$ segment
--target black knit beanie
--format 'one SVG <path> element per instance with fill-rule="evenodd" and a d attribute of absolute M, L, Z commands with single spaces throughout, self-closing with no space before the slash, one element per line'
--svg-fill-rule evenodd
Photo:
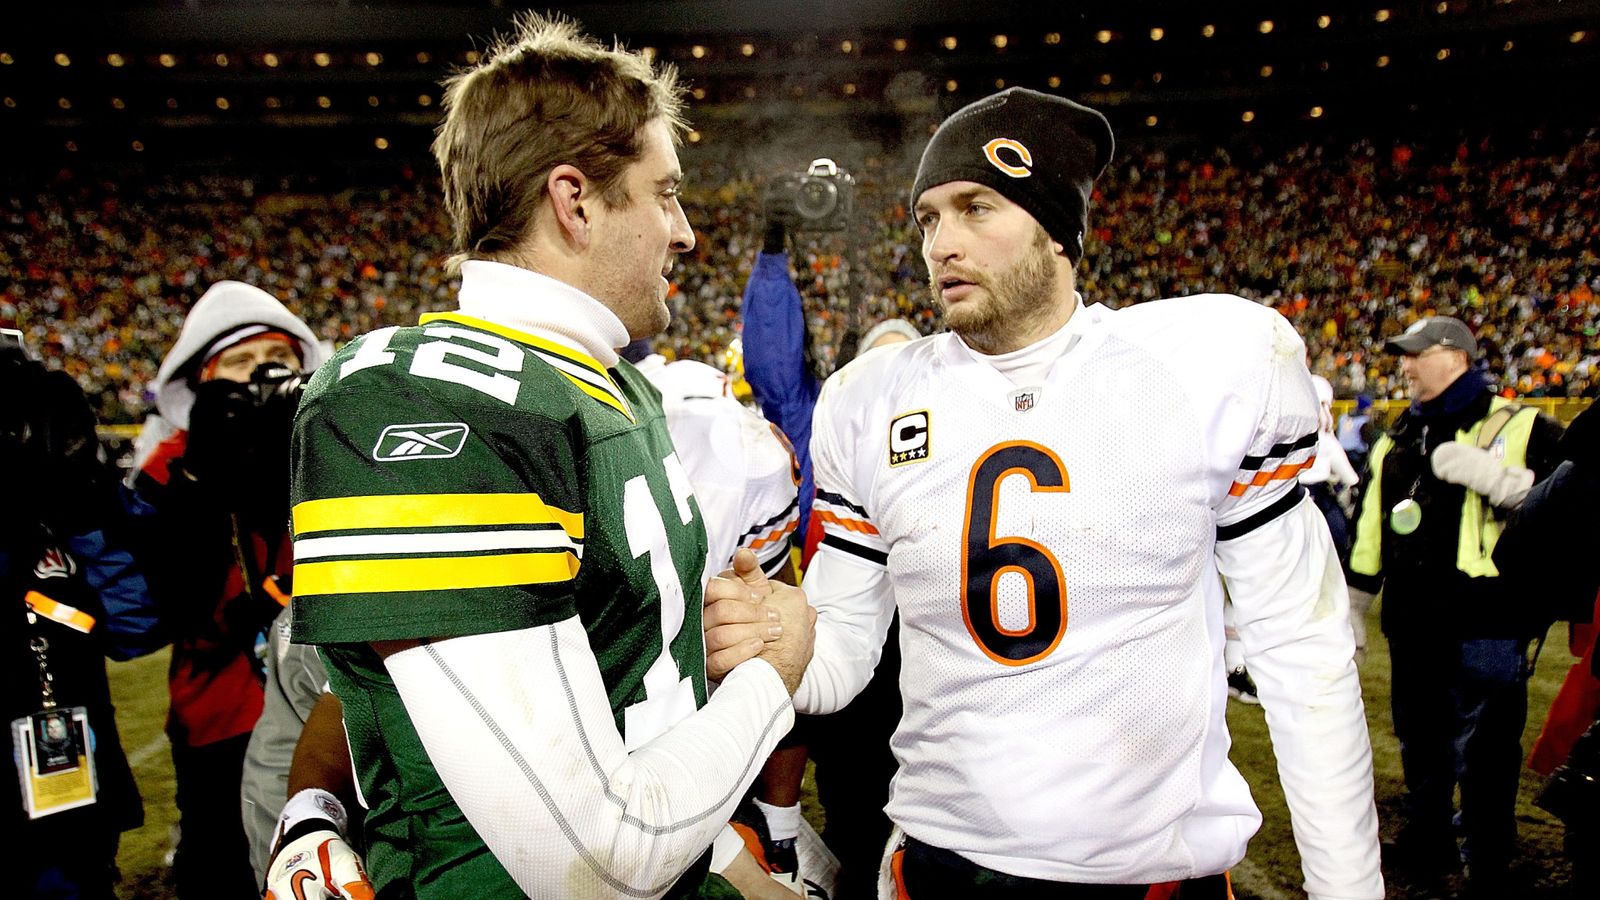
<path fill-rule="evenodd" d="M 1089 198 L 1095 179 L 1103 172 L 1113 155 L 1114 139 L 1108 122 L 1099 112 L 1064 98 L 1022 88 L 1010 88 L 961 108 L 941 124 L 922 155 L 912 192 L 913 204 L 927 189 L 954 181 L 971 181 L 990 187 L 1029 212 L 1075 264 L 1081 261 Z"/>

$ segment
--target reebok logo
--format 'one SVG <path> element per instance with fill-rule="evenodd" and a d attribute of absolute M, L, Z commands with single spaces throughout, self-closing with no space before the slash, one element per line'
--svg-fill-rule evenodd
<path fill-rule="evenodd" d="M 470 429 L 466 423 L 427 423 L 390 425 L 384 429 L 372 453 L 374 461 L 383 462 L 423 459 L 447 459 L 456 457 L 461 452 Z"/>

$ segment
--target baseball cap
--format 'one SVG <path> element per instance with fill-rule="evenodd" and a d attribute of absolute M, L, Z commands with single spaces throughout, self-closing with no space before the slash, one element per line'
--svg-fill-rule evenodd
<path fill-rule="evenodd" d="M 1451 317 L 1440 316 L 1421 319 L 1408 328 L 1402 335 L 1389 339 L 1385 344 L 1385 352 L 1414 356 L 1434 346 L 1443 346 L 1465 352 L 1469 359 L 1476 359 L 1479 354 L 1478 342 L 1470 328 L 1459 320 Z"/>

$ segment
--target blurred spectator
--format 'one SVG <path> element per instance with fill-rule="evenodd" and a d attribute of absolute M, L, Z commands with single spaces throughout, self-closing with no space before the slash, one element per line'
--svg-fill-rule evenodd
<path fill-rule="evenodd" d="M 152 589 L 174 642 L 169 681 L 171 704 L 167 728 L 172 745 L 181 833 L 174 866 L 179 897 L 246 897 L 260 894 L 250 865 L 239 805 L 242 766 L 248 740 L 263 706 L 261 661 L 256 650 L 265 630 L 288 601 L 293 560 L 288 527 L 288 441 L 301 370 L 315 368 L 325 355 L 308 328 L 268 293 L 243 283 L 224 281 L 212 286 L 196 303 L 152 384 L 161 418 L 146 424 L 153 436 L 170 431 L 139 460 L 134 487 L 155 512 L 146 552 Z"/>
<path fill-rule="evenodd" d="M 144 579 L 126 549 L 122 506 L 113 475 L 98 460 L 94 417 L 76 383 L 26 358 L 19 347 L 0 348 L 0 470 L 11 474 L 6 511 L 0 518 L 0 603 L 3 607 L 4 720 L 24 722 L 22 732 L 11 731 L 13 754 L 29 785 L 44 781 L 40 790 L 21 791 L 23 782 L 8 778 L 6 816 L 22 877 L 13 887 L 24 896 L 111 898 L 116 876 L 115 860 L 120 833 L 143 824 L 142 804 L 120 741 L 106 675 L 105 658 L 128 659 L 154 650 L 162 644 Z M 90 802 L 68 806 L 65 796 Z M 92 780 L 85 770 L 92 760 Z"/>

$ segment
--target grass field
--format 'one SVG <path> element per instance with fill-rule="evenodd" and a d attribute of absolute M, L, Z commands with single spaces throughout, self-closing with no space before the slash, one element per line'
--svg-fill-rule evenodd
<path fill-rule="evenodd" d="M 163 859 L 169 847 L 169 829 L 177 820 L 170 755 L 162 732 L 167 702 L 165 679 L 168 655 L 164 652 L 137 661 L 111 664 L 111 680 L 121 734 L 145 801 L 145 826 L 124 835 L 119 856 L 122 878 L 119 895 L 129 900 L 172 896 Z M 1261 709 L 1230 702 L 1229 722 L 1234 739 L 1232 758 L 1250 782 L 1265 822 L 1252 842 L 1246 860 L 1234 872 L 1235 893 L 1242 899 L 1266 900 L 1302 896 L 1299 863 Z M 1565 898 L 1568 869 L 1561 855 L 1561 828 L 1553 818 L 1530 804 L 1540 778 L 1524 769 L 1518 812 L 1521 848 L 1513 873 L 1519 899 Z M 1402 785 L 1400 764 L 1389 711 L 1387 647 L 1376 627 L 1376 609 L 1370 631 L 1374 642 L 1362 678 L 1375 757 L 1376 789 L 1381 826 L 1386 837 L 1394 834 Z M 1566 626 L 1558 625 L 1552 632 L 1530 686 L 1529 721 L 1523 747 L 1531 746 L 1562 677 L 1574 661 L 1566 649 Z M 1390 881 L 1388 897 L 1406 897 L 1404 886 Z"/>

